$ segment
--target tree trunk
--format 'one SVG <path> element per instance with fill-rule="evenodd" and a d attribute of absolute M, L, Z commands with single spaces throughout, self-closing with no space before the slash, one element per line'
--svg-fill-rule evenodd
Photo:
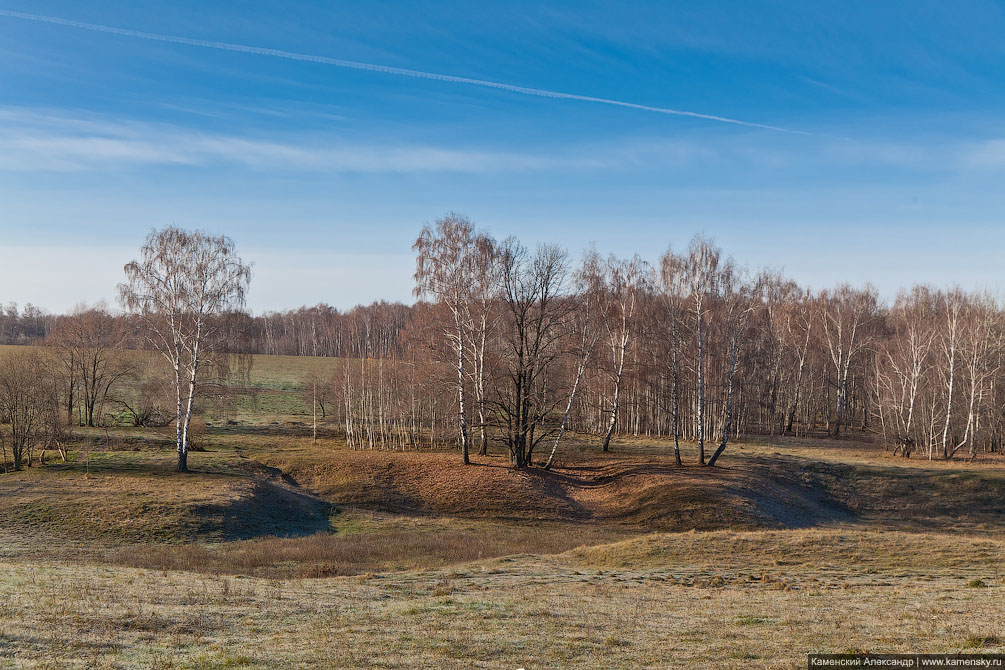
<path fill-rule="evenodd" d="M 618 370 L 615 380 L 615 386 L 610 417 L 601 448 L 603 452 L 608 452 L 611 438 L 616 427 L 620 402 L 623 364 L 622 359 L 621 369 Z"/>
<path fill-rule="evenodd" d="M 567 426 L 568 420 L 586 365 L 585 359 L 579 366 L 572 390 L 563 416 L 553 448 L 544 467 L 545 470 L 549 470 L 552 466 L 558 448 Z"/>
<path fill-rule="evenodd" d="M 703 350 L 704 346 L 703 335 L 701 327 L 701 316 L 699 309 L 696 323 L 698 352 L 697 363 L 697 380 L 698 384 L 697 411 L 698 448 L 699 452 L 698 460 L 700 465 L 705 465 L 704 435 L 705 431 L 704 420 L 704 397 Z"/>
<path fill-rule="evenodd" d="M 195 395 L 198 363 L 197 354 L 194 354 L 190 377 L 188 381 L 188 396 L 185 408 L 182 436 L 182 448 L 179 452 L 178 472 L 188 472 L 187 462 L 187 458 L 189 450 L 189 441 L 191 421 Z"/>
<path fill-rule="evenodd" d="M 674 453 L 676 465 L 680 466 L 682 463 L 679 440 L 679 382 L 678 359 L 678 347 L 675 335 L 675 339 L 672 351 L 673 376 L 672 399 L 672 426 L 674 442 Z"/>
<path fill-rule="evenodd" d="M 733 343 L 730 368 L 728 376 L 728 391 L 725 423 L 722 436 L 721 443 L 713 454 L 708 463 L 709 467 L 714 466 L 718 458 L 725 449 L 727 445 L 733 421 L 734 395 L 734 381 L 738 355 L 739 343 L 737 337 Z"/>
<path fill-rule="evenodd" d="M 951 420 L 952 406 L 954 391 L 955 361 L 955 349 L 951 355 L 949 363 L 948 382 L 948 393 L 946 413 L 942 437 L 943 459 L 949 459 L 948 436 Z"/>
<path fill-rule="evenodd" d="M 176 426 L 177 472 L 187 472 L 187 443 L 185 429 L 185 416 L 183 407 L 182 390 L 182 385 L 180 373 L 180 369 L 176 363 L 175 367 L 176 389 Z"/>
<path fill-rule="evenodd" d="M 805 355 L 800 358 L 799 365 L 797 371 L 793 400 L 792 404 L 790 408 L 785 432 L 789 433 L 792 431 L 798 405 L 800 395 L 802 379 L 805 365 Z"/>
<path fill-rule="evenodd" d="M 837 409 L 834 433 L 835 438 L 839 437 L 843 418 L 844 411 L 847 400 L 847 396 L 848 380 L 850 364 L 850 353 L 845 362 L 844 369 L 839 383 L 837 405 Z"/>
<path fill-rule="evenodd" d="M 469 449 L 469 441 L 467 423 L 466 418 L 465 395 L 464 351 L 463 340 L 460 332 L 462 327 L 458 320 L 457 353 L 458 401 L 458 411 L 462 456 L 462 460 L 465 465 L 470 464 Z"/>
<path fill-rule="evenodd" d="M 479 456 L 486 456 L 488 443 L 486 427 L 485 371 L 485 356 L 487 325 L 485 320 L 483 307 L 483 314 L 480 326 L 480 339 L 476 353 L 476 399 L 479 422 Z"/>

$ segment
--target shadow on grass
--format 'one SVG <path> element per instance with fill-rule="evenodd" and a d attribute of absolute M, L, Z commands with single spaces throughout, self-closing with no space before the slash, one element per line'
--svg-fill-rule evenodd
<path fill-rule="evenodd" d="M 194 533 L 200 537 L 229 541 L 268 537 L 291 538 L 331 531 L 330 518 L 336 510 L 334 505 L 310 495 L 298 492 L 270 482 L 256 482 L 251 493 L 231 502 L 194 505 L 188 515 L 192 521 Z"/>
<path fill-rule="evenodd" d="M 48 459 L 45 465 L 29 471 L 48 474 L 85 475 L 126 475 L 190 477 L 202 475 L 244 478 L 249 475 L 249 469 L 243 464 L 234 460 L 232 454 L 226 451 L 204 450 L 189 453 L 189 473 L 178 473 L 176 452 L 167 450 L 158 452 L 108 451 L 97 451 L 90 454 L 80 451 L 70 452 L 68 462 Z"/>
<path fill-rule="evenodd" d="M 798 486 L 818 496 L 823 496 L 861 522 L 895 527 L 901 529 L 963 531 L 979 528 L 1005 528 L 1005 473 L 999 470 L 983 469 L 957 469 L 851 464 L 809 460 L 804 458 L 779 456 L 769 457 L 758 456 L 747 459 L 751 469 L 767 471 L 775 481 L 784 482 L 788 488 Z M 807 527 L 808 523 L 795 527 Z"/>

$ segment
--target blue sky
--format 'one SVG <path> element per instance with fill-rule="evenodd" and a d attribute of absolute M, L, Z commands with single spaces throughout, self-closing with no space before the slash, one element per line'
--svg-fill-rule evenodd
<path fill-rule="evenodd" d="M 193 2 L 0 0 L 0 298 L 63 310 L 82 300 L 112 299 L 122 267 L 151 228 L 172 224 L 227 233 L 257 266 L 248 305 L 256 312 L 324 301 L 343 307 L 377 298 L 409 300 L 413 263 L 409 247 L 421 226 L 452 209 L 470 216 L 495 235 L 562 243 L 576 255 L 592 241 L 602 251 L 656 258 L 668 245 L 683 248 L 693 234 L 703 231 L 744 264 L 774 267 L 813 287 L 872 281 L 888 296 L 916 281 L 997 288 L 1004 282 L 999 257 L 1005 245 L 1005 5 L 993 2 L 682 2 L 616 3 Z M 318 62 L 127 35 L 3 14 L 26 13 L 117 29 L 400 68 L 732 119 L 748 125 Z"/>

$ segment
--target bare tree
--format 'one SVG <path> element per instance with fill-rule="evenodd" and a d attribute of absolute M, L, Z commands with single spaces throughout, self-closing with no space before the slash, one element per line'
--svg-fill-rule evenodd
<path fill-rule="evenodd" d="M 727 394 L 724 423 L 719 445 L 708 462 L 708 466 L 713 466 L 726 448 L 734 426 L 735 380 L 741 347 L 744 341 L 751 313 L 756 309 L 762 298 L 763 276 L 751 282 L 746 281 L 741 272 L 730 260 L 720 271 L 720 283 L 723 306 L 722 316 L 727 335 L 729 354 L 729 365 L 727 375 Z"/>
<path fill-rule="evenodd" d="M 100 304 L 92 308 L 78 307 L 72 315 L 61 318 L 57 323 L 51 338 L 60 353 L 60 359 L 71 378 L 62 385 L 69 390 L 68 409 L 73 405 L 74 389 L 78 390 L 83 416 L 82 423 L 90 427 L 95 427 L 95 415 L 100 413 L 115 386 L 131 372 L 129 362 L 120 352 L 126 335 L 122 320 L 112 316 L 104 305 Z"/>
<path fill-rule="evenodd" d="M 803 388 L 803 381 L 813 337 L 813 326 L 817 319 L 817 303 L 809 290 L 794 289 L 780 307 L 782 311 L 781 317 L 783 330 L 783 346 L 789 348 L 795 361 L 795 367 L 791 403 L 788 408 L 784 430 L 787 434 L 792 432 Z"/>
<path fill-rule="evenodd" d="M 533 451 L 543 438 L 552 432 L 542 424 L 563 396 L 552 392 L 550 373 L 552 365 L 560 353 L 559 341 L 563 331 L 563 324 L 570 307 L 568 301 L 563 300 L 567 271 L 567 254 L 556 246 L 542 245 L 532 257 L 523 245 L 511 237 L 502 244 L 501 254 L 503 295 L 507 316 L 504 336 L 506 351 L 504 357 L 505 381 L 500 385 L 498 407 L 506 428 L 505 438 L 514 468 L 521 468 L 531 465 Z"/>
<path fill-rule="evenodd" d="M 846 283 L 831 291 L 822 293 L 822 327 L 828 352 L 834 369 L 837 391 L 834 436 L 839 437 L 848 396 L 849 375 L 853 361 L 868 347 L 870 340 L 869 326 L 877 314 L 877 297 L 875 289 L 869 286 L 862 290 L 856 290 Z"/>
<path fill-rule="evenodd" d="M 499 311 L 495 309 L 499 292 L 501 264 L 495 242 L 486 235 L 482 235 L 475 246 L 473 264 L 473 277 L 469 315 L 469 321 L 471 333 L 469 350 L 473 368 L 472 377 L 478 421 L 479 437 L 479 455 L 486 455 L 488 446 L 487 383 L 489 375 L 488 349 Z"/>
<path fill-rule="evenodd" d="M 696 418 L 697 422 L 698 460 L 701 465 L 705 465 L 705 444 L 706 432 L 705 389 L 706 385 L 705 364 L 707 331 L 705 322 L 711 301 L 715 298 L 719 288 L 719 266 L 721 251 L 711 240 L 697 235 L 691 242 L 688 255 L 684 260 L 682 269 L 685 284 L 690 296 L 690 308 L 693 314 L 697 354 L 695 364 L 697 380 L 697 397 Z"/>
<path fill-rule="evenodd" d="M 334 400 L 334 383 L 330 376 L 323 374 L 321 370 L 314 368 L 307 373 L 301 383 L 301 396 L 305 405 L 310 404 L 313 408 L 312 412 L 316 414 L 320 411 L 320 417 L 322 421 L 326 420 Z"/>
<path fill-rule="evenodd" d="M 467 412 L 467 383 L 466 360 L 469 354 L 469 342 L 472 338 L 473 322 L 471 307 L 476 300 L 486 308 L 480 315 L 486 320 L 491 291 L 492 271 L 490 265 L 492 241 L 486 234 L 477 232 L 473 223 L 467 217 L 451 213 L 436 222 L 435 227 L 425 226 L 412 248 L 416 252 L 415 297 L 430 296 L 446 306 L 451 316 L 451 323 L 443 331 L 453 350 L 456 367 L 456 391 L 458 402 L 458 423 L 463 463 L 470 464 Z"/>
<path fill-rule="evenodd" d="M 609 306 L 604 312 L 604 326 L 611 358 L 608 372 L 611 382 L 611 397 L 607 410 L 609 416 L 602 442 L 602 451 L 607 452 L 618 420 L 627 353 L 633 341 L 637 328 L 635 321 L 636 311 L 643 295 L 648 289 L 647 281 L 648 266 L 638 255 L 625 261 L 611 256 L 603 266 L 602 287 L 604 298 Z"/>
<path fill-rule="evenodd" d="M 571 317 L 566 323 L 569 331 L 568 338 L 573 344 L 571 353 L 575 362 L 575 370 L 573 382 L 551 452 L 545 466 L 546 470 L 551 468 L 559 447 L 568 425 L 570 417 L 583 377 L 601 337 L 601 330 L 596 323 L 604 302 L 599 285 L 601 281 L 600 259 L 597 253 L 592 250 L 585 254 L 582 265 L 575 275 L 575 294 L 570 299 Z"/>
<path fill-rule="evenodd" d="M 686 326 L 684 311 L 687 298 L 686 277 L 684 273 L 684 259 L 668 249 L 661 259 L 658 285 L 663 309 L 664 325 L 662 333 L 668 341 L 670 352 L 669 362 L 671 418 L 671 429 L 673 434 L 675 463 L 682 466 L 679 440 L 680 436 L 680 399 L 682 382 L 680 366 L 683 357 L 682 346 L 683 332 Z"/>
<path fill-rule="evenodd" d="M 154 358 L 143 355 L 139 352 L 133 352 L 124 390 L 112 396 L 111 401 L 129 414 L 131 424 L 136 427 L 165 426 L 171 422 L 174 402 L 169 372 L 164 358 Z"/>
<path fill-rule="evenodd" d="M 967 296 L 957 287 L 943 294 L 942 299 L 942 317 L 943 321 L 939 340 L 940 348 L 943 358 L 943 366 L 940 370 L 946 389 L 945 412 L 941 442 L 943 458 L 949 458 L 949 448 L 948 444 L 956 383 L 956 372 L 960 343 L 963 316 L 966 306 Z"/>
<path fill-rule="evenodd" d="M 230 238 L 169 227 L 159 231 L 152 231 L 140 251 L 140 259 L 124 266 L 126 282 L 119 285 L 119 299 L 124 308 L 137 315 L 144 329 L 148 343 L 168 361 L 175 377 L 177 470 L 186 473 L 191 421 L 200 369 L 216 345 L 221 313 L 243 308 L 252 269 L 237 256 L 235 244 Z"/>
<path fill-rule="evenodd" d="M 918 401 L 927 372 L 936 332 L 934 326 L 935 298 L 926 287 L 916 287 L 911 293 L 900 294 L 893 306 L 888 321 L 891 332 L 879 348 L 881 353 L 877 368 L 878 380 L 885 392 L 897 429 L 897 446 L 894 452 L 901 451 L 908 458 L 918 440 L 916 420 Z"/>
<path fill-rule="evenodd" d="M 976 435 L 979 429 L 980 407 L 991 380 L 998 371 L 1000 365 L 999 352 L 1002 340 L 1001 321 L 1002 317 L 993 298 L 985 293 L 975 293 L 970 296 L 962 334 L 960 350 L 967 395 L 967 407 L 964 433 L 959 442 L 948 452 L 951 458 L 969 442 L 971 459 L 976 456 Z"/>
<path fill-rule="evenodd" d="M 34 451 L 44 439 L 48 423 L 58 411 L 54 395 L 46 385 L 52 378 L 39 351 L 28 349 L 9 353 L 0 360 L 0 421 L 4 429 L 0 435 L 4 448 L 4 468 L 7 469 L 6 450 L 10 447 L 13 471 L 21 470 L 25 465 L 31 466 Z"/>
<path fill-rule="evenodd" d="M 45 344 L 52 347 L 56 353 L 54 359 L 61 383 L 61 399 L 65 414 L 65 422 L 68 426 L 75 421 L 80 422 L 75 416 L 78 410 L 79 393 L 81 381 L 80 376 L 81 369 L 79 348 L 74 345 L 73 339 L 65 327 L 66 321 L 61 319 L 56 325 L 50 338 L 46 340 Z"/>

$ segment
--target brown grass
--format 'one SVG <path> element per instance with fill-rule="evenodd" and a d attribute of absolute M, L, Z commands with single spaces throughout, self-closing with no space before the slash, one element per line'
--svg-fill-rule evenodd
<path fill-rule="evenodd" d="M 377 528 L 355 533 L 350 522 L 346 532 L 320 533 L 301 538 L 267 538 L 215 545 L 189 544 L 165 547 L 160 545 L 132 546 L 110 554 L 106 560 L 119 565 L 164 570 L 181 570 L 214 574 L 237 574 L 276 578 L 321 577 L 432 568 L 481 559 L 517 554 L 553 554 L 586 544 L 594 544 L 625 536 L 626 532 L 595 525 L 540 524 L 525 526 L 495 522 L 472 523 L 461 520 L 428 521 L 401 518 L 380 520 Z"/>
<path fill-rule="evenodd" d="M 167 543 L 228 540 L 269 535 L 301 535 L 327 529 L 330 504 L 296 490 L 259 465 L 234 459 L 232 454 L 199 454 L 200 463 L 193 474 L 183 475 L 173 472 L 171 457 L 149 452 L 98 452 L 85 459 L 79 454 L 72 463 L 55 463 L 0 477 L 0 536 L 45 536 L 56 543 L 42 543 L 46 554 L 71 544 L 96 546 L 153 541 Z"/>
<path fill-rule="evenodd" d="M 818 501 L 813 493 L 796 490 L 787 509 L 771 509 L 754 495 L 758 490 L 771 497 L 771 485 L 763 472 L 747 467 L 704 469 L 696 466 L 674 467 L 668 458 L 656 459 L 622 455 L 605 459 L 581 458 L 547 472 L 540 469 L 513 471 L 505 457 L 477 457 L 475 466 L 462 466 L 454 453 L 407 453 L 340 450 L 334 458 L 325 453 L 304 451 L 263 458 L 310 490 L 346 505 L 384 511 L 516 520 L 611 521 L 654 529 L 676 529 L 747 528 L 788 525 L 798 512 L 821 521 L 841 517 L 840 509 L 826 509 L 826 501 Z"/>
<path fill-rule="evenodd" d="M 549 472 L 537 469 L 516 473 L 503 456 L 477 457 L 475 466 L 462 466 L 455 453 L 349 451 L 329 444 L 320 449 L 303 448 L 256 456 L 291 476 L 299 484 L 328 499 L 355 507 L 419 514 L 519 520 L 590 521 L 632 525 L 649 530 L 798 528 L 857 521 L 897 528 L 997 530 L 1005 524 L 1005 469 L 989 466 L 926 467 L 920 461 L 908 466 L 878 454 L 847 463 L 768 451 L 770 447 L 743 447 L 713 470 L 694 465 L 675 466 L 668 451 L 638 454 L 632 445 L 622 445 L 609 457 L 571 449 L 561 465 Z"/>
<path fill-rule="evenodd" d="M 611 544 L 580 548 L 568 553 L 576 563 L 594 568 L 631 568 L 643 570 L 671 566 L 684 570 L 691 566 L 713 566 L 718 575 L 749 575 L 750 565 L 766 566 L 779 575 L 789 574 L 812 577 L 819 584 L 823 575 L 831 582 L 846 583 L 851 579 L 873 579 L 875 575 L 894 576 L 901 581 L 936 575 L 959 580 L 965 587 L 983 579 L 998 579 L 992 575 L 1005 575 L 1005 539 L 941 533 L 915 533 L 842 528 L 773 531 L 655 534 Z"/>
<path fill-rule="evenodd" d="M 285 581 L 118 568 L 23 563 L 0 565 L 0 643 L 9 662 L 24 667 L 326 667 L 330 668 L 497 667 L 602 667 L 803 668 L 807 652 L 875 651 L 908 652 L 1002 651 L 1005 626 L 999 583 L 985 557 L 967 561 L 974 551 L 1001 550 L 1001 545 L 953 535 L 911 538 L 884 531 L 810 530 L 778 532 L 672 534 L 551 557 L 520 556 L 480 561 L 438 570 Z M 859 553 L 874 546 L 884 553 L 883 565 L 860 565 Z M 965 575 L 985 574 L 989 588 L 966 588 Z M 661 559 L 650 550 L 658 545 L 667 551 Z M 919 547 L 936 557 L 919 560 Z M 751 551 L 743 560 L 736 550 Z"/>
<path fill-rule="evenodd" d="M 324 430 L 321 444 L 312 448 L 297 386 L 315 360 L 258 357 L 251 382 L 264 391 L 257 407 L 241 406 L 234 424 L 215 422 L 196 436 L 204 451 L 191 455 L 192 476 L 174 474 L 170 429 L 80 430 L 69 464 L 52 464 L 0 479 L 0 667 L 637 667 L 802 668 L 806 651 L 923 651 L 1002 650 L 1005 628 L 1000 592 L 1005 559 L 1005 466 L 999 457 L 971 463 L 896 459 L 874 442 L 776 438 L 736 442 L 714 470 L 674 466 L 667 441 L 619 438 L 611 455 L 599 455 L 593 438 L 569 436 L 555 471 L 514 472 L 498 452 L 466 468 L 452 452 L 353 452 Z M 684 445 L 686 460 L 694 462 L 694 445 Z"/>

